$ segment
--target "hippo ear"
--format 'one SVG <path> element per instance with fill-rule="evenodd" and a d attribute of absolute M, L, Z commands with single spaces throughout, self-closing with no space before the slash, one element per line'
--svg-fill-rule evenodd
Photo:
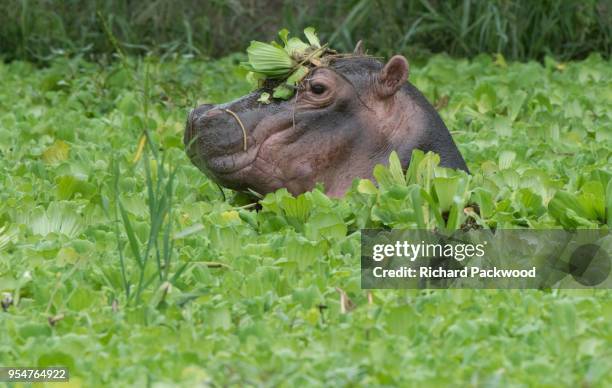
<path fill-rule="evenodd" d="M 378 78 L 379 85 L 378 89 L 381 97 L 385 98 L 394 95 L 405 83 L 408 78 L 409 70 L 409 65 L 407 59 L 400 55 L 394 55 L 387 63 L 381 71 Z"/>
<path fill-rule="evenodd" d="M 355 46 L 353 54 L 357 56 L 363 56 L 365 53 L 365 51 L 363 47 L 363 41 L 361 40 L 359 40 Z"/>

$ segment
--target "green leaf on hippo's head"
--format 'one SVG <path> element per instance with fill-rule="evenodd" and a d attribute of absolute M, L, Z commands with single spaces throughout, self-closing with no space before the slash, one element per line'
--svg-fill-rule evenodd
<path fill-rule="evenodd" d="M 316 35 L 316 31 L 314 27 L 306 27 L 308 28 L 304 29 L 304 33 L 310 45 L 316 48 L 320 48 L 321 44 L 319 39 Z"/>
<path fill-rule="evenodd" d="M 288 40 L 284 48 L 287 53 L 293 58 L 300 58 L 304 56 L 307 50 L 310 46 L 297 37 L 293 37 Z"/>
<path fill-rule="evenodd" d="M 255 70 L 251 64 L 249 63 L 251 62 L 240 62 L 240 67 L 245 70 L 246 70 L 250 73 L 255 72 Z M 249 75 L 247 72 L 247 81 L 249 76 Z"/>
<path fill-rule="evenodd" d="M 273 98 L 276 98 L 286 100 L 290 99 L 293 95 L 294 93 L 294 89 L 289 86 L 285 84 L 282 84 L 277 86 L 274 90 L 273 94 Z"/>
<path fill-rule="evenodd" d="M 288 29 L 284 28 L 278 32 L 279 39 L 280 38 L 284 45 L 287 45 L 289 32 Z"/>
<path fill-rule="evenodd" d="M 262 84 L 266 77 L 264 74 L 255 72 L 256 71 L 249 71 L 246 76 L 247 81 L 251 86 L 252 90 L 253 89 L 259 88 Z"/>
<path fill-rule="evenodd" d="M 309 72 L 309 68 L 305 66 L 300 66 L 288 77 L 285 83 L 292 86 L 295 86 L 304 79 Z"/>
<path fill-rule="evenodd" d="M 274 89 L 273 98 L 288 100 L 295 92 L 295 87 L 308 73 L 310 67 L 321 65 L 320 58 L 327 52 L 325 48 L 320 46 L 320 42 L 316 36 L 314 28 L 309 27 L 304 32 L 309 42 L 308 44 L 296 37 L 290 38 L 288 29 L 283 29 L 278 33 L 283 45 L 276 42 L 267 43 L 252 41 L 247 50 L 248 62 L 242 64 L 243 68 L 249 71 L 247 79 L 253 88 L 261 86 L 262 80 L 269 79 L 285 80 Z"/>
<path fill-rule="evenodd" d="M 257 101 L 263 104 L 270 104 L 270 94 L 266 92 L 263 92 L 260 96 Z"/>
<path fill-rule="evenodd" d="M 306 66 L 300 66 L 291 74 L 285 82 L 281 84 L 274 88 L 273 98 L 276 98 L 286 100 L 290 99 L 294 95 L 296 88 L 297 84 L 308 74 L 309 70 Z"/>
<path fill-rule="evenodd" d="M 256 41 L 252 41 L 247 51 L 249 62 L 254 71 L 263 74 L 272 78 L 286 75 L 295 67 L 296 63 L 285 50 L 266 43 Z"/>

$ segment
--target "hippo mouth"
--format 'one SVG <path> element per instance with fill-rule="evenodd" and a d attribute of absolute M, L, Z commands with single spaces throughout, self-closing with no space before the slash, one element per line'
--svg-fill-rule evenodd
<path fill-rule="evenodd" d="M 203 166 L 198 165 L 198 167 L 209 175 L 212 179 L 217 179 L 224 176 L 228 177 L 241 172 L 251 166 L 252 166 L 256 159 L 259 147 L 253 147 L 245 152 L 241 151 L 233 154 L 208 158 L 205 162 Z"/>

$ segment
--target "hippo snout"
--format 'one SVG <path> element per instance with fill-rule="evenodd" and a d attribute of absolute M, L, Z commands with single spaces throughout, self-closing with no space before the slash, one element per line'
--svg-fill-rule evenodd
<path fill-rule="evenodd" d="M 258 122 L 248 112 L 240 111 L 239 107 L 228 104 L 217 105 L 203 104 L 190 111 L 187 120 L 184 138 L 185 149 L 190 159 L 198 168 L 215 181 L 226 186 L 239 189 L 241 185 L 235 182 L 236 177 L 252 162 L 256 154 L 250 129 Z"/>
<path fill-rule="evenodd" d="M 184 137 L 184 143 L 188 151 L 196 140 L 196 131 L 195 122 L 203 115 L 215 106 L 211 104 L 202 104 L 196 108 L 192 109 L 189 113 L 187 121 L 186 126 Z"/>
<path fill-rule="evenodd" d="M 192 152 L 197 153 L 200 158 L 208 159 L 215 157 L 237 153 L 244 151 L 244 133 L 240 125 L 235 118 L 227 110 L 215 105 L 204 104 L 199 106 L 190 112 L 187 124 L 184 141 L 187 149 Z"/>

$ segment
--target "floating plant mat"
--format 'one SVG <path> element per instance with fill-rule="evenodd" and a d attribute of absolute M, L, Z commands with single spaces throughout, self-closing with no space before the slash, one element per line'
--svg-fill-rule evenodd
<path fill-rule="evenodd" d="M 303 31 L 308 43 L 306 43 L 297 37 L 289 38 L 289 31 L 285 28 L 278 33 L 282 44 L 275 41 L 268 43 L 252 41 L 247 50 L 248 62 L 243 62 L 242 66 L 248 70 L 247 79 L 255 88 L 271 82 L 274 86 L 272 96 L 266 92 L 261 93 L 259 101 L 263 103 L 270 103 L 270 97 L 286 100 L 293 96 L 298 85 L 314 67 L 327 65 L 328 61 L 336 52 L 321 44 L 313 27 L 308 27 Z"/>

